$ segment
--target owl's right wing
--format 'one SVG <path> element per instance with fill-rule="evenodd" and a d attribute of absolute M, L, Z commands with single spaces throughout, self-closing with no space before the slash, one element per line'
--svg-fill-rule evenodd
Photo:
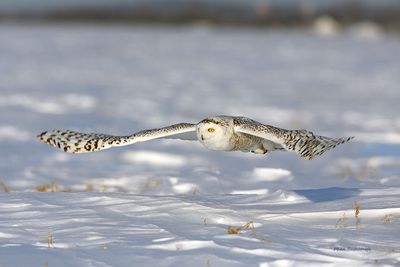
<path fill-rule="evenodd" d="M 116 136 L 104 134 L 90 133 L 82 133 L 69 130 L 60 130 L 46 131 L 36 136 L 41 141 L 49 145 L 60 149 L 65 152 L 72 153 L 84 153 L 97 151 L 107 149 L 116 146 L 123 146 L 160 138 L 169 138 L 187 140 L 197 140 L 196 131 L 196 125 L 188 123 L 180 123 L 165 127 L 141 131 L 128 136 Z"/>

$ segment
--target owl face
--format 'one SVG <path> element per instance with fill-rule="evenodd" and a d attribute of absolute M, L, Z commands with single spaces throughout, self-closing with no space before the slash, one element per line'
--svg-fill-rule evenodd
<path fill-rule="evenodd" d="M 229 142 L 232 135 L 232 131 L 229 131 L 230 127 L 225 123 L 220 121 L 214 120 L 204 120 L 197 125 L 197 137 L 200 142 L 208 148 L 214 150 L 231 150 L 231 142 Z"/>
<path fill-rule="evenodd" d="M 210 122 L 206 123 L 200 123 L 197 128 L 197 136 L 200 141 L 205 142 L 213 142 L 217 141 L 220 137 L 220 136 L 224 135 L 224 130 L 220 125 Z"/>

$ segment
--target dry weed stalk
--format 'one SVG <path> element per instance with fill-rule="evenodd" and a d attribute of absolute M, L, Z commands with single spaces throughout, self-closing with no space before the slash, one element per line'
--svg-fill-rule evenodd
<path fill-rule="evenodd" d="M 374 181 L 377 179 L 375 178 L 379 176 L 379 168 L 375 167 L 368 161 L 363 163 L 359 166 L 344 165 L 340 165 L 335 168 L 337 168 L 336 175 L 338 179 L 345 179 L 352 178 L 361 181 Z"/>
<path fill-rule="evenodd" d="M 399 221 L 400 223 L 400 215 L 388 214 L 384 215 L 381 219 L 382 223 L 386 224 L 387 223 L 395 221 Z"/>
<path fill-rule="evenodd" d="M 230 234 L 238 234 L 242 229 L 242 227 L 240 226 L 238 227 L 228 227 L 228 229 L 227 233 Z"/>
<path fill-rule="evenodd" d="M 52 248 L 56 247 L 54 245 L 53 239 L 53 236 L 51 232 L 49 232 L 45 237 L 44 239 L 46 240 L 48 244 L 48 248 Z"/>
<path fill-rule="evenodd" d="M 240 231 L 244 230 L 248 230 L 252 224 L 252 226 L 254 235 L 255 235 L 255 230 L 254 226 L 253 221 L 250 221 L 241 226 L 237 227 L 228 227 L 228 234 L 239 234 Z"/>
<path fill-rule="evenodd" d="M 377 167 L 373 166 L 372 166 L 370 162 L 366 162 L 360 167 L 355 177 L 357 180 L 364 181 L 375 181 L 374 177 L 378 177 L 379 175 L 379 170 Z"/>
<path fill-rule="evenodd" d="M 85 192 L 93 192 L 94 190 L 94 185 L 91 183 L 87 183 L 89 184 L 86 184 Z"/>
<path fill-rule="evenodd" d="M 5 193 L 11 192 L 10 191 L 7 185 L 0 179 L 0 185 Z"/>
<path fill-rule="evenodd" d="M 273 240 L 258 237 L 257 235 L 255 226 L 253 221 L 250 221 L 239 227 L 228 227 L 228 229 L 227 233 L 230 234 L 239 234 L 241 231 L 250 229 L 251 226 L 253 237 L 254 238 L 267 243 L 271 243 L 272 241 Z"/>
<path fill-rule="evenodd" d="M 101 189 L 98 191 L 103 193 L 108 191 L 107 186 L 106 185 L 102 185 Z"/>
<path fill-rule="evenodd" d="M 337 167 L 337 171 L 336 175 L 338 179 L 345 179 L 349 178 L 353 176 L 353 171 L 351 167 L 352 166 L 347 165 L 345 166 L 339 166 Z"/>
<path fill-rule="evenodd" d="M 160 186 L 161 185 L 161 181 L 156 179 L 157 178 L 148 178 L 144 183 L 141 188 L 140 191 L 140 193 L 145 193 Z"/>
<path fill-rule="evenodd" d="M 55 182 L 50 183 L 52 184 L 45 184 L 39 185 L 35 187 L 36 191 L 41 192 L 69 192 L 73 191 L 70 189 L 66 189 L 61 186 Z"/>
<path fill-rule="evenodd" d="M 335 226 L 337 227 L 335 228 L 345 228 L 347 225 L 347 220 L 346 213 L 343 213 L 342 217 L 338 219 Z"/>
<path fill-rule="evenodd" d="M 354 214 L 356 221 L 356 227 L 357 229 L 361 228 L 361 221 L 359 217 L 360 211 L 360 203 L 357 201 L 356 200 L 354 204 L 355 216 Z"/>
<path fill-rule="evenodd" d="M 360 205 L 358 201 L 355 201 L 354 207 L 355 213 L 355 217 L 358 218 L 358 216 L 360 213 Z"/>
<path fill-rule="evenodd" d="M 392 253 L 400 253 L 400 249 L 394 248 L 379 248 L 378 250 L 383 252 Z"/>

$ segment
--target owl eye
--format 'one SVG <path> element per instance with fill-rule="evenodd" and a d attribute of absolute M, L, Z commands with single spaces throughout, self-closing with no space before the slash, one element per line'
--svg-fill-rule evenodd
<path fill-rule="evenodd" d="M 216 130 L 213 128 L 209 128 L 206 130 L 210 133 L 212 133 Z"/>

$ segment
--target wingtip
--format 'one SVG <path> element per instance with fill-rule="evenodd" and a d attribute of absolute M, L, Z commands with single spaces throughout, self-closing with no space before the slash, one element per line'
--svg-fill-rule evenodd
<path fill-rule="evenodd" d="M 43 140 L 43 136 L 45 136 L 48 132 L 49 131 L 46 131 L 42 132 L 36 135 L 36 138 L 42 141 Z"/>

